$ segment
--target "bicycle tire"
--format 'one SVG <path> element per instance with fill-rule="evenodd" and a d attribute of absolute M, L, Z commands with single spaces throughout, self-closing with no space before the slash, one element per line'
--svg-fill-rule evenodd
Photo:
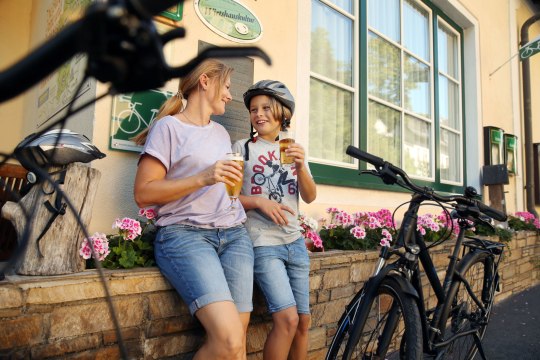
<path fill-rule="evenodd" d="M 476 297 L 483 303 L 486 313 L 482 315 L 482 311 L 474 301 L 461 281 L 456 279 L 451 285 L 447 298 L 452 300 L 447 303 L 442 315 L 443 323 L 447 323 L 442 338 L 449 339 L 457 333 L 477 328 L 480 340 L 482 340 L 488 324 L 498 282 L 498 275 L 493 273 L 491 257 L 488 252 L 470 252 L 461 262 L 457 270 L 468 283 Z M 442 359 L 463 360 L 472 359 L 478 350 L 472 335 L 457 338 L 444 348 Z M 486 281 L 487 277 L 491 277 L 494 281 Z"/>
<path fill-rule="evenodd" d="M 390 276 L 386 276 L 382 281 L 374 293 L 367 293 L 361 303 L 359 308 L 358 317 L 353 326 L 349 340 L 345 348 L 343 359 L 348 360 L 355 359 L 404 359 L 411 360 L 422 359 L 423 353 L 423 341 L 419 310 L 416 301 L 412 295 L 405 293 L 397 281 Z"/>
<path fill-rule="evenodd" d="M 351 325 L 355 318 L 359 307 L 359 304 L 364 294 L 364 287 L 354 297 L 345 309 L 345 311 L 342 315 L 337 324 L 337 328 L 324 360 L 336 360 L 342 355 L 349 338 L 349 331 L 353 329 Z"/>

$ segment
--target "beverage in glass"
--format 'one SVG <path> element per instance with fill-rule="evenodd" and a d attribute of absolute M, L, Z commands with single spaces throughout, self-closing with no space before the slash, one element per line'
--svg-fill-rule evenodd
<path fill-rule="evenodd" d="M 285 149 L 286 150 L 287 149 L 289 145 L 295 142 L 294 137 L 294 133 L 290 130 L 286 131 L 284 131 L 280 132 L 279 136 L 280 156 L 280 161 L 281 165 L 290 165 L 294 163 L 294 157 L 286 155 Z"/>
<path fill-rule="evenodd" d="M 241 191 L 242 185 L 242 179 L 235 181 L 234 179 L 227 177 L 228 180 L 234 182 L 234 186 L 225 183 L 226 189 L 229 196 L 231 200 L 231 207 L 236 199 L 237 199 Z M 239 164 L 242 168 L 242 173 L 243 175 L 244 163 L 243 156 L 239 153 L 227 153 L 225 159 L 234 161 Z"/>

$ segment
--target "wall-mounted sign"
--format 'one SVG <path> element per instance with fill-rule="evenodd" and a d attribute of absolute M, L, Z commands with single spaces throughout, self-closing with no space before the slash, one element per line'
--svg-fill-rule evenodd
<path fill-rule="evenodd" d="M 155 118 L 163 102 L 172 96 L 172 92 L 160 90 L 149 90 L 147 91 L 121 94 L 114 97 L 112 105 L 110 143 L 109 145 L 111 149 L 140 152 L 143 148 L 130 140 L 149 126 Z"/>
<path fill-rule="evenodd" d="M 219 35 L 231 41 L 242 43 L 250 43 L 258 41 L 261 37 L 263 31 L 261 23 L 255 14 L 244 5 L 234 0 L 195 0 L 194 3 L 195 10 L 201 21 L 213 31 Z"/>
<path fill-rule="evenodd" d="M 180 21 L 182 20 L 183 6 L 183 2 L 184 1 L 180 2 L 176 5 L 162 12 L 160 15 L 175 21 Z"/>

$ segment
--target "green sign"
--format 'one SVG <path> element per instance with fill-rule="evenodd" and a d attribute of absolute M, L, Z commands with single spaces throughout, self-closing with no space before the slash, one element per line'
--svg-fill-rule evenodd
<path fill-rule="evenodd" d="M 183 2 L 184 1 L 180 2 L 176 5 L 161 13 L 160 15 L 173 20 L 176 21 L 180 21 L 182 20 L 183 6 Z"/>
<path fill-rule="evenodd" d="M 260 22 L 256 15 L 244 5 L 234 0 L 195 0 L 194 5 L 196 13 L 204 24 L 217 34 L 231 41 L 242 43 L 250 43 L 255 42 L 261 38 L 263 30 Z"/>
<path fill-rule="evenodd" d="M 163 102 L 172 96 L 173 92 L 157 90 L 150 90 L 148 91 L 121 94 L 113 98 L 112 108 L 110 140 L 110 148 L 121 150 L 140 152 L 143 147 L 134 143 L 131 139 L 149 126 L 155 118 Z"/>
<path fill-rule="evenodd" d="M 524 60 L 540 52 L 540 37 L 536 39 L 532 41 L 531 41 L 521 48 L 519 50 L 519 54 L 520 60 Z"/>
<path fill-rule="evenodd" d="M 501 129 L 491 129 L 490 134 L 492 144 L 493 143 L 498 144 L 502 144 L 503 132 Z"/>

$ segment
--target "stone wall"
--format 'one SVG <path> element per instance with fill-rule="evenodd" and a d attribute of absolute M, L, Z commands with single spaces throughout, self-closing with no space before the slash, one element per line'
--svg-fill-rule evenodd
<path fill-rule="evenodd" d="M 27 359 L 61 358 L 66 359 L 114 359 L 120 357 L 115 329 L 105 299 L 103 286 L 95 270 L 88 270 L 77 274 L 57 276 L 8 276 L 0 284 L 0 358 Z M 132 359 L 160 359 L 172 357 L 176 359 L 189 359 L 205 335 L 199 324 L 190 316 L 186 307 L 156 268 L 145 269 L 105 271 L 106 281 L 111 294 L 127 352 Z M 329 251 L 311 254 L 311 302 L 313 319 L 310 334 L 309 359 L 323 359 L 339 318 L 346 304 L 371 273 L 378 254 L 374 252 Z M 502 281 L 501 291 L 497 298 L 497 302 L 538 283 L 540 270 L 540 240 L 534 233 L 519 233 L 512 241 L 501 269 Z M 262 359 L 261 351 L 267 334 L 271 327 L 271 322 L 260 295 L 255 293 L 255 307 L 248 335 L 248 359 Z M 436 248 L 434 262 L 442 275 L 452 243 Z"/>

